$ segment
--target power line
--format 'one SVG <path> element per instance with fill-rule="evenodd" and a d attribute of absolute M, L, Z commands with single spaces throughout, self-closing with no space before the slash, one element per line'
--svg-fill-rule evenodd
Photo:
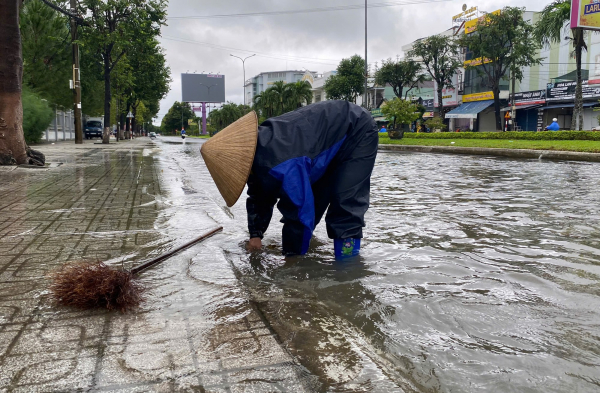
<path fill-rule="evenodd" d="M 324 59 L 305 57 L 292 56 L 266 53 L 254 51 L 246 49 L 227 47 L 219 45 L 213 43 L 196 41 L 183 38 L 180 38 L 165 36 L 160 37 L 167 40 L 205 46 L 218 50 L 254 53 L 259 57 L 270 58 L 275 59 L 309 63 L 338 66 L 338 63 L 329 63 L 321 60 L 330 61 L 340 61 L 336 59 Z"/>
<path fill-rule="evenodd" d="M 355 4 L 353 5 L 337 6 L 295 10 L 268 11 L 262 12 L 228 14 L 203 15 L 193 16 L 178 16 L 168 17 L 168 19 L 214 19 L 223 18 L 242 17 L 265 16 L 273 16 L 306 13 L 313 13 L 350 10 L 360 10 L 364 9 L 364 4 Z M 408 1 L 382 2 L 369 4 L 367 8 L 374 8 L 391 7 L 409 5 L 431 3 L 437 3 L 455 1 L 453 0 L 410 0 Z"/>

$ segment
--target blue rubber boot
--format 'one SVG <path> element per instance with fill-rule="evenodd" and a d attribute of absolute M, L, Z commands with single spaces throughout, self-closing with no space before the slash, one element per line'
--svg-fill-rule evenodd
<path fill-rule="evenodd" d="M 336 259 L 343 259 L 353 257 L 358 255 L 360 250 L 361 239 L 348 238 L 346 239 L 334 239 L 334 253 Z"/>

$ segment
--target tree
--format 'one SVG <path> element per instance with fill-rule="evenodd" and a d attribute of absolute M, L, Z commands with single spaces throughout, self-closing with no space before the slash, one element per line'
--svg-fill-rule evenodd
<path fill-rule="evenodd" d="M 458 46 L 454 38 L 449 36 L 435 35 L 421 40 L 415 43 L 412 50 L 407 53 L 409 57 L 420 57 L 425 68 L 431 77 L 437 83 L 438 111 L 439 117 L 443 119 L 445 114 L 443 106 L 443 96 L 442 92 L 444 88 L 453 88 L 452 78 L 461 65 L 458 59 Z"/>
<path fill-rule="evenodd" d="M 313 94 L 311 86 L 307 81 L 298 81 L 294 83 L 286 85 L 287 89 L 287 93 L 289 104 L 289 106 L 292 110 L 301 107 L 303 103 L 310 104 L 312 100 Z"/>
<path fill-rule="evenodd" d="M 285 84 L 285 82 L 281 81 L 277 81 L 269 88 L 273 92 L 273 96 L 277 104 L 277 111 L 278 115 L 285 113 L 284 106 L 285 100 L 286 102 L 287 90 Z"/>
<path fill-rule="evenodd" d="M 253 103 L 254 107 L 265 119 L 274 116 L 275 110 L 277 103 L 277 99 L 276 95 L 270 87 L 263 92 L 256 95 L 253 99 Z"/>
<path fill-rule="evenodd" d="M 425 80 L 425 76 L 421 71 L 422 69 L 420 64 L 412 60 L 393 61 L 391 58 L 382 62 L 382 66 L 375 73 L 375 84 L 381 86 L 386 86 L 388 83 L 392 88 L 397 98 L 406 99 L 409 91 Z M 403 92 L 406 87 L 406 92 L 403 97 Z"/>
<path fill-rule="evenodd" d="M 475 58 L 481 59 L 480 65 L 472 65 L 468 67 L 481 69 L 486 76 L 493 93 L 496 122 L 496 130 L 502 130 L 502 121 L 500 113 L 500 83 L 506 76 L 509 70 L 512 77 L 520 81 L 523 77 L 522 68 L 541 63 L 541 59 L 534 57 L 535 53 L 539 46 L 533 36 L 533 26 L 523 19 L 523 9 L 516 7 L 506 7 L 498 14 L 488 14 L 484 20 L 478 23 L 477 28 L 473 33 L 463 36 L 460 41 L 461 45 L 469 48 Z"/>
<path fill-rule="evenodd" d="M 541 45 L 548 46 L 554 43 L 560 43 L 564 33 L 568 32 L 571 13 L 571 0 L 557 0 L 547 5 L 540 13 L 540 18 L 536 24 L 534 30 L 534 37 Z M 583 129 L 583 107 L 582 84 L 581 72 L 582 54 L 583 50 L 587 50 L 587 46 L 585 42 L 585 30 L 581 29 L 571 29 L 571 41 L 574 47 L 574 54 L 576 61 L 576 90 L 571 128 L 573 130 L 577 129 L 577 119 L 579 119 L 579 130 Z"/>
<path fill-rule="evenodd" d="M 41 99 L 38 95 L 33 92 L 25 85 L 23 85 L 22 94 L 23 111 L 24 113 L 23 124 L 24 136 L 27 143 L 36 143 L 40 142 L 44 132 L 51 123 L 54 116 L 54 112 L 50 108 L 45 100 Z"/>
<path fill-rule="evenodd" d="M 126 82 L 121 90 L 126 103 L 123 108 L 127 114 L 130 110 L 134 116 L 132 122 L 132 126 L 135 131 L 138 120 L 137 111 L 139 106 L 142 102 L 149 104 L 153 102 L 157 103 L 169 92 L 170 74 L 170 68 L 166 65 L 166 61 L 164 53 L 157 40 L 153 37 L 149 37 L 147 40 L 139 41 L 137 46 L 131 49 L 125 57 L 123 61 L 127 64 Z M 158 105 L 149 105 L 148 110 L 153 107 L 158 109 Z M 157 113 L 152 113 L 152 117 Z"/>
<path fill-rule="evenodd" d="M 21 38 L 19 26 L 19 12 L 22 0 L 0 0 L 0 47 L 3 51 L 0 60 L 0 165 L 24 164 L 28 162 L 27 151 L 23 130 L 22 89 L 23 63 L 21 47 Z"/>
<path fill-rule="evenodd" d="M 20 27 L 21 31 L 24 68 L 24 74 L 23 83 L 35 91 L 38 95 L 52 104 L 68 108 L 73 106 L 73 93 L 69 86 L 69 82 L 72 78 L 72 53 L 71 36 L 69 28 L 69 18 L 55 10 L 39 0 L 29 0 L 22 6 Z M 103 105 L 102 94 L 103 90 L 102 75 L 102 67 L 94 57 L 94 53 L 90 53 L 86 46 L 80 46 L 80 81 L 82 89 L 82 111 L 88 115 L 97 116 L 102 112 Z"/>
<path fill-rule="evenodd" d="M 209 117 L 211 125 L 215 128 L 215 132 L 217 132 L 231 124 L 253 110 L 248 106 L 243 104 L 239 105 L 231 102 L 228 102 L 219 109 L 211 111 Z"/>
<path fill-rule="evenodd" d="M 71 64 L 71 36 L 68 26 L 69 21 L 64 15 L 60 14 L 39 0 L 30 0 L 25 3 L 21 11 L 21 21 L 20 26 L 22 38 L 22 44 L 24 67 L 24 82 L 43 98 L 54 104 L 65 107 L 71 107 L 73 103 L 73 94 L 69 87 L 68 81 L 72 79 Z"/>
<path fill-rule="evenodd" d="M 111 107 L 111 74 L 115 67 L 127 52 L 149 38 L 159 35 L 161 26 L 165 24 L 166 12 L 165 13 L 166 3 L 162 0 L 141 0 L 137 1 L 123 0 L 82 0 L 83 7 L 82 14 L 86 15 L 86 22 L 91 26 L 82 30 L 82 39 L 86 45 L 94 49 L 103 64 L 104 90 L 104 109 L 105 131 L 102 143 L 108 143 Z"/>
<path fill-rule="evenodd" d="M 409 124 L 418 119 L 419 115 L 417 105 L 407 100 L 406 100 L 397 97 L 392 100 L 385 103 L 381 108 L 382 113 L 387 119 L 393 123 L 392 130 L 396 129 L 396 124 Z"/>
<path fill-rule="evenodd" d="M 197 119 L 189 103 L 181 103 L 176 101 L 169 110 L 167 114 L 163 117 L 161 125 L 162 132 L 166 134 L 170 134 L 176 132 L 176 131 L 186 127 L 189 119 L 196 120 Z"/>
<path fill-rule="evenodd" d="M 365 63 L 364 59 L 357 54 L 348 59 L 342 59 L 337 68 L 337 74 L 330 76 L 326 81 L 323 87 L 327 96 L 332 99 L 338 99 L 350 101 L 355 103 L 358 96 L 364 93 L 365 75 L 364 76 Z"/>

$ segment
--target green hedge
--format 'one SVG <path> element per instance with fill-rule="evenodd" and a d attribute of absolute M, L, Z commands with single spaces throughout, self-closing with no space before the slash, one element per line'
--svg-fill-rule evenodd
<path fill-rule="evenodd" d="M 495 139 L 518 140 L 585 140 L 600 141 L 600 132 L 588 131 L 548 131 L 536 132 L 526 131 L 522 132 L 514 131 L 509 132 L 453 132 L 431 133 L 404 133 L 404 138 L 413 139 Z M 379 137 L 388 137 L 387 133 L 382 133 Z"/>
<path fill-rule="evenodd" d="M 50 124 L 53 118 L 53 112 L 48 105 L 46 101 L 44 101 L 36 94 L 24 85 L 22 93 L 23 117 L 23 128 L 25 139 L 28 144 L 36 143 L 40 141 L 44 131 Z"/>

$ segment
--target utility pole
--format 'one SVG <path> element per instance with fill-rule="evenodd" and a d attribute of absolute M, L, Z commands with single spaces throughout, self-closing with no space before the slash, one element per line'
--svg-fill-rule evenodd
<path fill-rule="evenodd" d="M 247 57 L 242 59 L 241 57 L 236 56 L 232 54 L 229 55 L 236 58 L 237 58 L 241 60 L 243 64 L 243 93 L 242 104 L 246 105 L 245 104 L 245 64 L 245 60 L 251 57 L 255 56 L 255 54 L 253 54 Z"/>
<path fill-rule="evenodd" d="M 368 76 L 367 49 L 367 8 L 368 0 L 365 0 L 365 77 L 364 92 L 363 107 L 366 108 L 368 107 L 367 102 L 367 80 Z"/>
<path fill-rule="evenodd" d="M 74 108 L 75 136 L 75 144 L 83 144 L 82 116 L 81 105 L 81 88 L 80 77 L 79 54 L 79 50 L 77 40 L 77 21 L 74 17 L 70 19 L 71 27 L 72 49 L 73 86 Z M 77 0 L 70 0 L 71 14 L 76 15 L 77 13 Z"/>
<path fill-rule="evenodd" d="M 516 114 L 515 97 L 515 85 L 516 83 L 515 72 L 511 70 L 512 82 L 512 105 L 511 112 L 512 128 L 511 126 L 512 131 L 515 131 L 516 127 L 516 120 L 515 118 Z"/>

